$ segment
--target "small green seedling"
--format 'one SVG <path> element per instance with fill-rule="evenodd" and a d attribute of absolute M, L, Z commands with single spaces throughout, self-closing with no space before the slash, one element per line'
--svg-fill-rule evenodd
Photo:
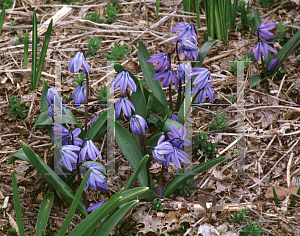
<path fill-rule="evenodd" d="M 277 32 L 277 36 L 278 37 L 274 38 L 273 42 L 278 42 L 282 46 L 287 42 L 286 35 L 286 29 L 287 25 L 282 25 L 283 22 L 281 21 L 277 24 L 278 34 Z"/>
<path fill-rule="evenodd" d="M 106 10 L 106 15 L 105 17 L 108 23 L 112 23 L 115 19 L 117 17 L 118 11 L 115 6 L 109 5 L 108 6 Z"/>
<path fill-rule="evenodd" d="M 214 143 L 212 144 L 211 142 L 207 142 L 204 147 L 204 154 L 207 158 L 211 159 L 215 157 L 215 154 L 218 152 L 214 149 L 217 147 L 218 143 Z"/>
<path fill-rule="evenodd" d="M 127 58 L 129 57 L 125 55 L 129 53 L 130 53 L 132 49 L 131 48 L 126 50 L 126 44 L 124 43 L 121 47 L 116 43 L 114 43 L 114 47 L 111 47 L 111 49 L 112 53 L 104 56 L 107 58 L 109 59 L 107 60 L 114 61 L 119 61 L 117 60 L 127 57 Z"/>
<path fill-rule="evenodd" d="M 242 229 L 240 232 L 241 235 L 252 236 L 260 236 L 262 232 L 263 233 L 266 231 L 262 229 L 261 229 L 259 225 L 259 221 L 258 220 L 253 224 L 249 221 L 248 220 L 246 228 Z"/>
<path fill-rule="evenodd" d="M 100 100 L 101 103 L 107 103 L 107 86 L 105 85 L 101 87 L 99 92 L 96 97 Z"/>
<path fill-rule="evenodd" d="M 219 108 L 216 113 L 216 119 L 213 120 L 213 122 L 206 124 L 209 126 L 210 130 L 219 130 L 226 129 L 228 126 L 227 122 L 230 121 L 231 118 L 230 118 L 225 122 L 224 123 L 226 112 L 224 112 L 220 117 L 219 110 Z"/>
<path fill-rule="evenodd" d="M 253 62 L 254 58 L 254 54 L 253 53 L 251 57 L 249 53 L 250 52 L 246 52 L 246 56 L 244 57 L 240 60 L 235 59 L 234 62 L 229 62 L 232 67 L 231 70 L 236 76 L 237 72 L 237 66 L 239 61 L 244 62 L 244 70 L 246 70 L 248 68 L 249 64 Z"/>
<path fill-rule="evenodd" d="M 100 19 L 101 15 L 99 14 L 96 13 L 98 12 L 94 12 L 87 16 L 85 16 L 85 19 L 93 22 L 101 24 L 102 23 L 104 23 L 104 19 Z M 93 26 L 90 24 L 88 24 L 88 26 Z"/>
<path fill-rule="evenodd" d="M 162 211 L 162 207 L 161 200 L 154 199 L 153 201 L 153 205 L 152 210 L 158 211 Z"/>
<path fill-rule="evenodd" d="M 236 223 L 240 223 L 246 221 L 244 217 L 244 216 L 248 214 L 248 209 L 247 207 L 243 209 L 242 209 L 240 213 L 234 213 L 234 218 L 231 218 L 230 221 L 234 221 Z"/>
<path fill-rule="evenodd" d="M 75 82 L 77 83 L 73 83 L 74 87 L 77 88 L 78 86 L 78 85 L 82 84 L 85 78 L 85 76 L 82 72 L 78 78 L 78 75 L 75 75 Z"/>
<path fill-rule="evenodd" d="M 113 7 L 114 6 L 118 6 L 119 2 L 119 0 L 109 0 Z"/>
<path fill-rule="evenodd" d="M 20 101 L 18 101 L 17 97 L 14 96 L 10 98 L 10 104 L 11 110 L 9 112 L 11 115 L 12 113 L 14 118 L 20 117 L 18 118 L 25 118 L 27 116 L 28 110 L 29 109 L 24 109 L 29 107 L 29 103 L 27 102 L 25 105 L 25 107 L 21 107 Z"/>
<path fill-rule="evenodd" d="M 87 45 L 88 50 L 87 53 L 87 57 L 91 57 L 96 55 L 97 51 L 99 50 L 102 45 L 101 42 L 102 44 L 102 39 L 99 40 L 98 37 L 95 37 L 95 39 L 91 38 L 88 42 L 88 47 Z"/>
<path fill-rule="evenodd" d="M 197 154 L 197 153 L 199 149 L 203 150 L 206 142 L 207 140 L 207 133 L 203 132 L 199 132 L 196 139 L 193 143 L 193 154 Z"/>

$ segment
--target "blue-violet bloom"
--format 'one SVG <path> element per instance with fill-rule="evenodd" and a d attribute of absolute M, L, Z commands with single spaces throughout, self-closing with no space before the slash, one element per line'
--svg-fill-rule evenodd
<path fill-rule="evenodd" d="M 186 71 L 187 69 L 187 74 L 192 76 L 192 70 L 193 70 L 190 64 L 180 63 L 179 65 L 178 63 L 177 70 L 177 74 L 180 79 L 184 81 L 185 81 Z M 190 79 L 192 78 L 187 78 Z"/>
<path fill-rule="evenodd" d="M 55 104 L 60 105 L 61 97 L 59 95 L 57 91 L 54 87 L 49 87 L 51 88 L 48 88 L 46 96 L 46 99 L 49 105 L 54 104 L 55 101 Z"/>
<path fill-rule="evenodd" d="M 85 191 L 88 187 L 88 185 L 91 185 L 95 190 L 97 189 L 104 192 L 107 192 L 109 189 L 105 182 L 105 180 L 103 174 L 99 171 L 96 169 L 100 169 L 104 171 L 105 171 L 101 165 L 93 164 L 88 164 L 86 169 L 84 175 L 86 174 L 89 168 L 92 168 L 88 181 L 84 189 Z"/>
<path fill-rule="evenodd" d="M 255 48 L 254 54 L 254 58 L 258 61 L 259 61 L 259 58 L 261 55 L 265 57 L 266 59 L 268 56 L 268 49 L 274 53 L 275 53 L 275 55 L 277 54 L 276 50 L 269 46 L 267 43 L 273 44 L 275 43 L 269 42 L 259 42 L 258 44 L 251 48 L 250 53 L 250 57 L 254 48 Z"/>
<path fill-rule="evenodd" d="M 81 103 L 83 103 L 83 105 L 86 101 L 86 85 L 82 84 L 80 85 L 78 85 L 76 89 L 72 92 L 72 97 L 75 103 L 79 105 Z"/>
<path fill-rule="evenodd" d="M 167 141 L 163 142 L 163 141 L 165 138 L 165 136 L 163 134 L 158 140 L 157 144 L 158 145 L 153 148 L 152 149 L 152 153 L 154 158 L 159 162 L 165 165 L 166 159 L 165 157 L 168 155 L 173 153 L 174 152 L 174 148 L 172 144 L 171 143 Z"/>
<path fill-rule="evenodd" d="M 80 161 L 83 162 L 85 158 L 87 160 L 91 160 L 95 161 L 97 157 L 96 158 L 96 154 L 99 158 L 100 159 L 102 159 L 101 153 L 100 152 L 96 146 L 94 144 L 92 140 L 86 140 L 84 144 L 84 146 L 81 150 L 80 155 Z"/>
<path fill-rule="evenodd" d="M 116 109 L 116 113 L 117 117 L 120 116 L 121 110 L 122 110 L 125 116 L 130 117 L 131 115 L 131 108 L 134 112 L 135 110 L 134 106 L 129 99 L 125 97 L 121 97 L 115 104 Z"/>
<path fill-rule="evenodd" d="M 74 58 L 71 59 L 69 64 L 68 66 L 68 70 L 71 70 L 72 73 L 75 73 L 79 71 L 81 67 L 82 67 L 84 75 L 87 71 L 88 75 L 90 73 L 90 69 L 88 65 L 82 52 L 77 52 Z"/>
<path fill-rule="evenodd" d="M 206 97 L 206 95 L 208 96 L 212 104 L 213 102 L 213 96 L 212 83 L 213 82 L 209 83 L 206 85 L 205 86 L 200 92 L 198 96 L 198 100 L 199 104 L 203 103 L 205 101 Z"/>
<path fill-rule="evenodd" d="M 130 127 L 132 131 L 135 135 L 145 135 L 145 128 L 148 128 L 147 123 L 144 118 L 138 115 L 133 115 L 131 118 L 130 123 Z M 141 131 L 142 128 L 142 133 Z"/>
<path fill-rule="evenodd" d="M 155 75 L 153 80 L 156 80 L 164 78 L 163 79 L 163 84 L 162 82 L 163 87 L 166 87 L 170 85 L 172 81 L 172 79 L 175 85 L 175 89 L 177 90 L 179 84 L 179 80 L 177 76 L 174 71 L 170 70 L 163 70 L 165 71 L 160 72 Z"/>
<path fill-rule="evenodd" d="M 170 117 L 170 119 L 174 120 L 178 122 L 179 122 L 179 120 L 178 116 L 177 116 L 174 114 L 173 113 Z"/>
<path fill-rule="evenodd" d="M 278 63 L 278 58 L 271 60 L 268 65 L 267 70 L 270 72 L 272 72 L 276 67 Z"/>
<path fill-rule="evenodd" d="M 197 44 L 198 44 L 195 37 L 193 37 L 189 39 L 186 38 L 181 41 L 181 45 L 178 48 L 178 54 L 184 53 L 186 58 L 187 59 L 191 59 L 193 56 L 195 61 L 196 61 L 198 57 L 198 48 Z"/>
<path fill-rule="evenodd" d="M 49 107 L 48 111 L 48 115 L 51 117 L 57 116 L 56 115 L 54 110 L 54 104 L 51 104 Z M 62 111 L 62 115 L 65 115 L 66 113 L 64 109 L 64 106 L 55 106 L 58 108 L 58 112 Z"/>
<path fill-rule="evenodd" d="M 76 137 L 81 133 L 81 129 L 79 128 L 75 128 L 72 132 L 68 130 L 68 129 L 61 125 L 56 123 L 53 123 L 52 129 L 54 136 L 53 140 L 58 140 L 62 139 L 62 145 L 70 145 L 81 146 L 83 141 L 82 140 L 82 139 Z M 72 143 L 74 140 L 74 144 Z"/>
<path fill-rule="evenodd" d="M 172 41 L 176 42 L 180 40 L 184 40 L 182 39 L 187 38 L 189 39 L 193 37 L 197 38 L 197 33 L 196 35 L 197 27 L 194 23 L 189 24 L 184 22 L 179 22 L 172 30 L 171 32 L 173 33 L 174 32 L 179 31 L 179 32 L 176 38 L 172 40 Z"/>
<path fill-rule="evenodd" d="M 166 69 L 170 69 L 170 59 L 167 53 L 160 53 L 152 55 L 151 54 L 150 59 L 149 59 L 145 62 L 150 63 L 158 63 L 156 68 L 156 72 L 158 72 L 162 71 Z"/>
<path fill-rule="evenodd" d="M 170 128 L 172 132 L 169 132 L 167 133 L 170 140 L 170 143 L 174 146 L 179 149 L 181 149 L 184 147 L 182 146 L 187 146 L 191 144 L 191 142 L 187 139 L 186 138 L 187 135 L 185 131 L 184 132 L 184 127 L 182 127 L 178 130 L 177 128 L 172 125 L 170 125 Z"/>
<path fill-rule="evenodd" d="M 179 161 L 179 159 L 185 164 L 189 164 L 189 158 L 188 154 L 181 150 L 175 147 L 174 148 L 174 152 L 165 156 L 165 161 L 164 166 L 168 169 L 170 161 L 171 159 L 173 163 L 174 163 L 177 168 L 181 169 L 181 165 Z"/>
<path fill-rule="evenodd" d="M 62 146 L 59 150 L 60 154 L 61 154 L 62 160 L 63 165 L 66 169 L 71 171 L 75 169 L 76 167 L 77 160 L 78 156 L 74 151 L 80 151 L 80 147 L 73 145 L 64 145 L 66 146 Z"/>
<path fill-rule="evenodd" d="M 96 203 L 91 206 L 87 209 L 87 212 L 92 212 L 105 203 L 105 201 L 101 201 L 101 202 Z"/>
<path fill-rule="evenodd" d="M 263 39 L 267 40 L 271 39 L 275 37 L 275 34 L 274 34 L 268 31 L 271 30 L 275 29 L 276 25 L 277 24 L 272 22 L 266 23 L 266 21 L 271 17 L 268 17 L 259 25 L 258 30 L 259 36 Z M 257 36 L 257 31 L 255 33 Z"/>
<path fill-rule="evenodd" d="M 194 93 L 197 89 L 197 91 L 203 89 L 206 84 L 207 86 L 208 80 L 209 78 L 211 82 L 213 81 L 212 78 L 210 70 L 203 68 L 193 68 L 193 75 L 198 75 L 193 82 L 193 85 L 198 85 L 190 92 Z"/>
<path fill-rule="evenodd" d="M 122 93 L 124 94 L 128 85 L 133 92 L 136 92 L 136 85 L 134 81 L 130 76 L 128 72 L 129 71 L 124 70 L 116 76 L 114 83 L 114 89 L 120 87 Z"/>

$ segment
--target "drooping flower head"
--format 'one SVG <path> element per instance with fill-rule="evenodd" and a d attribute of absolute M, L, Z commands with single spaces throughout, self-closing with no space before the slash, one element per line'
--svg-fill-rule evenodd
<path fill-rule="evenodd" d="M 180 63 L 179 65 L 178 63 L 177 70 L 177 74 L 180 79 L 184 81 L 185 81 L 185 79 L 186 73 L 192 75 L 192 68 L 190 64 Z"/>
<path fill-rule="evenodd" d="M 58 93 L 56 89 L 53 87 L 52 87 L 47 90 L 46 99 L 49 105 L 48 114 L 49 116 L 54 117 L 55 115 L 55 106 L 58 110 L 60 113 L 62 108 L 62 114 L 64 115 L 66 114 L 64 108 L 62 106 L 61 102 L 61 98 Z"/>
<path fill-rule="evenodd" d="M 192 91 L 193 94 L 197 89 L 197 91 L 200 90 L 205 87 L 205 86 L 208 82 L 208 80 L 209 78 L 211 82 L 213 81 L 210 70 L 209 70 L 205 68 L 193 68 L 193 75 L 197 75 L 197 76 L 193 82 L 193 85 L 197 85 Z"/>
<path fill-rule="evenodd" d="M 187 60 L 191 59 L 193 57 L 195 61 L 197 60 L 198 56 L 198 48 L 197 44 L 198 44 L 195 37 L 194 36 L 190 38 L 186 38 L 181 41 L 181 45 L 178 48 L 178 54 L 184 53 Z"/>
<path fill-rule="evenodd" d="M 155 75 L 153 80 L 156 80 L 164 78 L 163 79 L 163 84 L 162 82 L 163 87 L 166 87 L 170 85 L 172 81 L 172 79 L 175 85 L 175 89 L 177 90 L 179 84 L 179 80 L 177 76 L 174 71 L 170 70 L 163 70 L 165 71 L 160 72 Z"/>
<path fill-rule="evenodd" d="M 178 116 L 174 115 L 176 114 L 171 114 L 170 119 L 174 120 L 178 122 L 179 122 L 179 120 Z"/>
<path fill-rule="evenodd" d="M 60 154 L 61 154 L 63 166 L 68 170 L 72 171 L 73 170 L 77 167 L 76 166 L 78 155 L 73 151 L 79 151 L 80 149 L 80 147 L 73 145 L 64 145 L 66 146 L 62 146 L 59 150 Z"/>
<path fill-rule="evenodd" d="M 272 22 L 266 23 L 266 21 L 271 17 L 267 17 L 259 26 L 258 29 L 255 33 L 257 36 L 257 31 L 258 31 L 259 36 L 263 39 L 267 40 L 271 39 L 275 37 L 275 34 L 274 34 L 268 31 L 271 30 L 275 29 L 276 25 L 277 24 Z"/>
<path fill-rule="evenodd" d="M 83 105 L 86 101 L 86 85 L 84 84 L 79 84 L 76 89 L 72 92 L 72 97 L 75 103 L 79 105 L 81 103 L 83 103 Z"/>
<path fill-rule="evenodd" d="M 116 113 L 117 117 L 120 116 L 121 110 L 122 110 L 125 116 L 130 117 L 131 115 L 131 110 L 135 111 L 134 105 L 133 105 L 129 99 L 125 97 L 121 97 L 115 104 L 116 109 Z"/>
<path fill-rule="evenodd" d="M 174 32 L 179 31 L 179 32 L 176 38 L 172 40 L 172 41 L 176 42 L 183 39 L 187 38 L 189 39 L 193 37 L 197 38 L 197 36 L 196 31 L 198 30 L 196 25 L 192 23 L 190 24 L 183 22 L 179 22 L 172 30 L 171 32 L 173 33 Z"/>
<path fill-rule="evenodd" d="M 101 201 L 101 202 L 96 203 L 91 206 L 87 209 L 87 212 L 92 212 L 105 203 L 105 201 Z"/>
<path fill-rule="evenodd" d="M 132 131 L 135 135 L 145 135 L 145 128 L 148 128 L 147 123 L 144 118 L 138 115 L 133 115 L 131 118 L 130 123 L 130 127 Z M 142 128 L 142 132 L 141 130 Z"/>
<path fill-rule="evenodd" d="M 199 104 L 203 103 L 205 100 L 207 95 L 210 100 L 212 104 L 213 102 L 213 97 L 212 82 L 205 85 L 205 86 L 200 92 L 198 96 L 198 100 Z"/>
<path fill-rule="evenodd" d="M 181 149 L 184 147 L 182 146 L 187 146 L 191 144 L 191 142 L 187 139 L 186 138 L 186 132 L 184 132 L 184 127 L 182 127 L 178 130 L 177 128 L 172 125 L 171 124 L 170 128 L 172 132 L 169 132 L 167 133 L 170 140 L 170 143 L 174 146 L 179 149 Z"/>
<path fill-rule="evenodd" d="M 136 92 L 136 85 L 134 81 L 130 76 L 127 70 L 124 70 L 116 76 L 114 83 L 114 89 L 120 87 L 122 93 L 124 94 L 128 85 L 133 92 Z"/>
<path fill-rule="evenodd" d="M 158 140 L 157 144 L 158 145 L 153 148 L 152 149 L 152 153 L 154 158 L 159 162 L 165 165 L 166 167 L 166 155 L 168 155 L 174 152 L 174 148 L 172 144 L 171 143 L 167 141 L 163 142 L 163 141 L 165 138 L 165 136 L 163 134 Z"/>
<path fill-rule="evenodd" d="M 164 166 L 168 169 L 170 161 L 171 159 L 173 163 L 174 163 L 177 168 L 181 169 L 181 165 L 179 161 L 180 160 L 185 164 L 189 164 L 189 158 L 188 154 L 174 146 L 174 152 L 165 156 L 165 161 Z"/>
<path fill-rule="evenodd" d="M 80 155 L 80 161 L 83 162 L 85 158 L 87 160 L 91 160 L 95 161 L 98 155 L 99 159 L 102 159 L 101 153 L 100 152 L 93 142 L 92 140 L 86 140 L 84 144 L 84 146 L 81 150 Z"/>
<path fill-rule="evenodd" d="M 271 60 L 268 65 L 267 70 L 270 72 L 272 72 L 276 67 L 278 63 L 278 58 L 274 58 L 276 59 Z"/>
<path fill-rule="evenodd" d="M 80 69 L 82 67 L 84 75 L 87 71 L 88 75 L 90 73 L 90 69 L 88 65 L 82 52 L 77 52 L 74 58 L 71 59 L 69 64 L 68 66 L 68 70 L 71 70 L 72 73 L 77 73 Z"/>
<path fill-rule="evenodd" d="M 157 54 L 152 55 L 149 57 L 151 58 L 146 61 L 148 63 L 158 63 L 156 68 L 156 72 L 160 72 L 166 69 L 169 70 L 171 65 L 170 63 L 170 59 L 167 53 L 159 53 Z"/>
<path fill-rule="evenodd" d="M 96 169 L 99 169 L 103 171 L 105 171 L 103 167 L 101 165 L 93 164 L 88 164 L 86 169 L 84 175 L 86 174 L 89 168 L 92 168 L 88 181 L 84 189 L 85 190 L 87 189 L 90 184 L 95 190 L 97 189 L 104 192 L 107 192 L 109 189 L 105 182 L 105 180 L 103 174 L 98 170 Z"/>
<path fill-rule="evenodd" d="M 255 49 L 254 54 L 254 58 L 258 61 L 260 56 L 264 56 L 266 59 L 268 56 L 268 50 L 269 50 L 274 53 L 275 53 L 275 55 L 277 54 L 276 50 L 269 46 L 268 43 L 271 44 L 275 44 L 271 42 L 262 42 L 264 41 L 258 43 L 258 44 L 251 48 L 250 53 L 250 57 L 254 48 Z"/>
<path fill-rule="evenodd" d="M 53 123 L 52 129 L 54 136 L 53 140 L 58 140 L 62 139 L 62 145 L 72 145 L 74 141 L 74 145 L 77 146 L 81 146 L 82 142 L 83 142 L 82 139 L 76 137 L 81 133 L 81 129 L 79 128 L 74 129 L 72 132 L 68 130 L 68 129 L 61 125 L 56 123 Z"/>

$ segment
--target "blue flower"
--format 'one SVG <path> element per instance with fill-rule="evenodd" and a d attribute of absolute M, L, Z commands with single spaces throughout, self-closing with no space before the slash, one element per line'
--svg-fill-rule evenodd
<path fill-rule="evenodd" d="M 179 161 L 179 159 L 185 164 L 189 164 L 189 158 L 188 154 L 181 150 L 175 147 L 174 148 L 174 152 L 170 154 L 166 155 L 165 159 L 166 159 L 165 163 L 164 164 L 167 169 L 168 169 L 170 161 L 171 159 L 173 163 L 174 163 L 177 168 L 181 169 L 181 165 Z"/>
<path fill-rule="evenodd" d="M 174 71 L 170 70 L 166 69 L 168 70 L 165 70 L 161 72 L 160 72 L 155 75 L 153 80 L 157 80 L 163 78 L 163 84 L 162 82 L 163 87 L 166 87 L 170 85 L 172 81 L 172 79 L 175 85 L 175 89 L 177 90 L 179 84 L 179 80 L 177 76 Z"/>
<path fill-rule="evenodd" d="M 54 136 L 53 140 L 58 140 L 62 139 L 62 145 L 72 145 L 72 140 L 74 137 L 74 145 L 77 146 L 81 146 L 83 141 L 79 138 L 75 138 L 81 133 L 81 129 L 79 128 L 74 129 L 71 133 L 68 129 L 61 125 L 56 123 L 53 123 L 52 129 Z"/>
<path fill-rule="evenodd" d="M 57 116 L 56 115 L 54 110 L 54 106 L 52 103 L 49 107 L 48 111 L 48 115 L 51 117 Z M 57 106 L 58 108 L 58 112 L 60 112 L 60 108 L 62 108 L 62 114 L 65 115 L 66 113 L 64 109 L 64 107 Z"/>
<path fill-rule="evenodd" d="M 46 99 L 49 105 L 48 114 L 48 115 L 52 117 L 56 115 L 55 114 L 54 107 L 56 106 L 58 108 L 58 112 L 60 112 L 62 108 L 62 114 L 64 115 L 66 114 L 64 108 L 62 106 L 61 102 L 61 98 L 58 93 L 56 89 L 53 87 L 52 87 L 47 90 Z"/>
<path fill-rule="evenodd" d="M 90 122 L 90 128 L 92 126 L 95 121 L 99 118 L 99 116 L 95 116 Z"/>
<path fill-rule="evenodd" d="M 120 116 L 121 110 L 122 110 L 125 116 L 130 117 L 131 115 L 131 108 L 134 112 L 135 110 L 134 106 L 129 99 L 125 97 L 121 97 L 115 104 L 116 108 L 116 113 L 117 117 Z"/>
<path fill-rule="evenodd" d="M 72 171 L 73 170 L 77 167 L 76 166 L 78 156 L 79 155 L 72 151 L 79 151 L 80 149 L 80 147 L 73 145 L 64 145 L 66 146 L 62 146 L 59 151 L 61 155 L 62 159 L 63 166 L 68 170 Z"/>
<path fill-rule="evenodd" d="M 130 123 L 130 127 L 132 131 L 135 135 L 141 135 L 141 134 L 145 135 L 145 128 L 148 128 L 147 123 L 144 119 L 144 118 L 138 115 L 133 115 L 131 118 Z M 142 133 L 141 131 L 142 128 Z"/>
<path fill-rule="evenodd" d="M 266 58 L 268 57 L 268 49 L 274 53 L 277 54 L 277 53 L 273 48 L 266 44 L 268 43 L 273 44 L 275 43 L 269 42 L 259 42 L 258 44 L 251 48 L 250 53 L 250 57 L 254 48 L 255 48 L 254 54 L 254 58 L 258 61 L 260 56 L 262 55 L 263 56 Z"/>
<path fill-rule="evenodd" d="M 86 174 L 89 168 L 92 168 L 88 181 L 84 189 L 85 191 L 88 187 L 88 185 L 91 185 L 95 190 L 97 189 L 104 192 L 107 192 L 109 189 L 105 182 L 105 180 L 103 174 L 98 170 L 96 169 L 99 169 L 103 171 L 105 171 L 103 167 L 101 165 L 93 164 L 88 164 L 86 169 L 84 175 Z"/>
<path fill-rule="evenodd" d="M 267 70 L 270 72 L 272 72 L 276 67 L 278 63 L 278 58 L 271 60 L 268 65 Z"/>
<path fill-rule="evenodd" d="M 86 85 L 82 84 L 81 84 L 79 85 L 78 85 L 76 89 L 72 92 L 72 97 L 76 105 L 77 104 L 83 103 L 83 105 L 86 101 Z"/>
<path fill-rule="evenodd" d="M 84 144 L 84 146 L 81 150 L 80 155 L 80 161 L 83 162 L 85 158 L 87 160 L 91 160 L 95 161 L 97 157 L 95 156 L 98 155 L 99 159 L 102 159 L 101 153 L 100 152 L 96 146 L 94 144 L 92 140 L 86 140 Z"/>
<path fill-rule="evenodd" d="M 183 39 L 187 38 L 189 39 L 193 37 L 197 38 L 197 35 L 195 31 L 197 31 L 197 27 L 196 25 L 192 23 L 190 24 L 183 22 L 179 22 L 172 30 L 171 32 L 173 33 L 174 32 L 179 31 L 179 32 L 176 38 L 172 40 L 172 41 L 176 42 Z"/>
<path fill-rule="evenodd" d="M 271 17 L 268 17 L 259 25 L 258 30 L 259 36 L 263 39 L 267 40 L 271 39 L 275 37 L 275 34 L 274 34 L 268 31 L 271 30 L 275 29 L 276 25 L 277 24 L 272 22 L 266 23 L 266 21 Z M 257 36 L 257 31 L 255 33 Z"/>
<path fill-rule="evenodd" d="M 96 203 L 91 206 L 87 209 L 87 212 L 92 212 L 105 203 L 105 201 L 101 201 L 101 202 Z"/>
<path fill-rule="evenodd" d="M 191 144 L 191 142 L 187 139 L 186 138 L 186 132 L 184 132 L 184 127 L 182 127 L 178 130 L 177 128 L 172 125 L 170 125 L 170 128 L 172 132 L 169 132 L 167 133 L 170 140 L 170 143 L 174 146 L 179 149 L 181 149 L 184 147 L 182 146 L 187 146 Z"/>
<path fill-rule="evenodd" d="M 130 76 L 128 72 L 129 71 L 124 70 L 116 76 L 114 83 L 114 89 L 120 87 L 122 93 L 124 94 L 128 85 L 133 92 L 136 92 L 136 85 L 132 78 Z"/>
<path fill-rule="evenodd" d="M 200 92 L 198 96 L 198 100 L 199 104 L 203 103 L 205 101 L 206 97 L 206 95 L 208 96 L 212 104 L 213 102 L 213 98 L 212 83 L 210 83 L 206 85 L 205 86 Z"/>
<path fill-rule="evenodd" d="M 178 116 L 177 116 L 174 114 L 173 113 L 170 117 L 170 119 L 174 120 L 178 122 L 179 122 L 179 120 Z"/>
<path fill-rule="evenodd" d="M 90 73 L 90 69 L 88 65 L 82 52 L 77 52 L 74 58 L 71 59 L 69 64 L 68 66 L 68 70 L 71 70 L 72 73 L 75 73 L 79 71 L 81 67 L 82 67 L 84 75 L 87 71 L 88 75 Z"/>
<path fill-rule="evenodd" d="M 181 41 L 181 45 L 178 48 L 178 54 L 184 53 L 186 58 L 189 59 L 191 59 L 193 56 L 195 61 L 196 61 L 198 57 L 198 48 L 197 44 L 198 44 L 195 37 L 192 37 L 189 39 L 186 38 Z"/>
<path fill-rule="evenodd" d="M 189 71 L 188 75 L 189 73 L 192 77 L 192 70 L 193 70 L 190 64 L 187 64 L 187 67 L 185 66 L 186 64 L 184 63 L 180 63 L 179 65 L 178 63 L 177 70 L 177 74 L 180 79 L 184 81 L 185 81 L 185 75 L 186 75 L 185 71 L 186 69 L 188 73 Z"/>
<path fill-rule="evenodd" d="M 151 58 L 146 61 L 148 63 L 158 63 L 156 68 L 156 72 L 159 72 L 164 70 L 167 69 L 167 70 L 170 69 L 170 59 L 167 53 L 159 53 L 151 56 L 149 57 Z"/>
<path fill-rule="evenodd" d="M 196 88 L 195 87 L 192 91 L 192 93 L 194 93 L 196 89 L 197 91 L 203 89 L 208 82 L 208 79 L 210 79 L 212 83 L 212 80 L 213 82 L 210 70 L 203 68 L 193 68 L 193 75 L 198 75 L 193 82 L 193 85 L 197 85 Z"/>
<path fill-rule="evenodd" d="M 163 141 L 165 138 L 165 136 L 163 134 L 158 140 L 157 144 L 158 145 L 153 148 L 152 149 L 152 153 L 154 158 L 159 162 L 165 165 L 166 167 L 166 159 L 165 157 L 170 154 L 174 152 L 174 148 L 172 144 L 171 143 L 167 141 L 163 142 Z"/>

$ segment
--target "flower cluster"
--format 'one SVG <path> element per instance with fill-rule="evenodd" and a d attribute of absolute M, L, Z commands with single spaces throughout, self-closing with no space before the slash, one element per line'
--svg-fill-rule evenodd
<path fill-rule="evenodd" d="M 257 31 L 255 33 L 258 37 L 258 41 L 259 41 L 255 46 L 251 48 L 250 53 L 250 57 L 254 49 L 254 57 L 258 62 L 260 56 L 264 56 L 266 59 L 268 56 L 268 52 L 269 50 L 275 54 L 276 55 L 277 53 L 275 49 L 274 49 L 270 46 L 267 44 L 274 44 L 274 42 L 267 42 L 266 40 L 274 39 L 275 35 L 269 31 L 272 30 L 276 28 L 276 23 L 271 22 L 267 23 L 265 22 L 271 17 L 267 17 L 259 26 Z M 278 62 L 278 58 L 271 60 L 268 65 L 267 69 L 269 72 L 273 71 L 276 67 Z"/>
<path fill-rule="evenodd" d="M 49 105 L 48 113 L 50 117 L 54 117 L 56 115 L 55 112 L 55 108 L 57 108 L 58 112 L 61 112 L 62 110 L 62 114 L 65 115 L 66 113 L 63 107 L 62 106 L 61 102 L 61 98 L 58 93 L 56 89 L 53 87 L 52 87 L 47 90 L 46 99 Z"/>
<path fill-rule="evenodd" d="M 158 140 L 157 145 L 152 150 L 153 157 L 159 162 L 161 163 L 168 169 L 170 161 L 171 159 L 177 168 L 181 169 L 181 165 L 179 161 L 180 160 L 185 164 L 189 164 L 189 158 L 187 154 L 182 150 L 183 146 L 187 146 L 191 144 L 189 140 L 186 139 L 186 133 L 184 132 L 184 128 L 182 127 L 178 130 L 172 125 L 171 124 L 170 128 L 172 132 L 168 132 L 168 136 L 170 140 L 164 141 L 165 137 L 163 134 Z"/>

